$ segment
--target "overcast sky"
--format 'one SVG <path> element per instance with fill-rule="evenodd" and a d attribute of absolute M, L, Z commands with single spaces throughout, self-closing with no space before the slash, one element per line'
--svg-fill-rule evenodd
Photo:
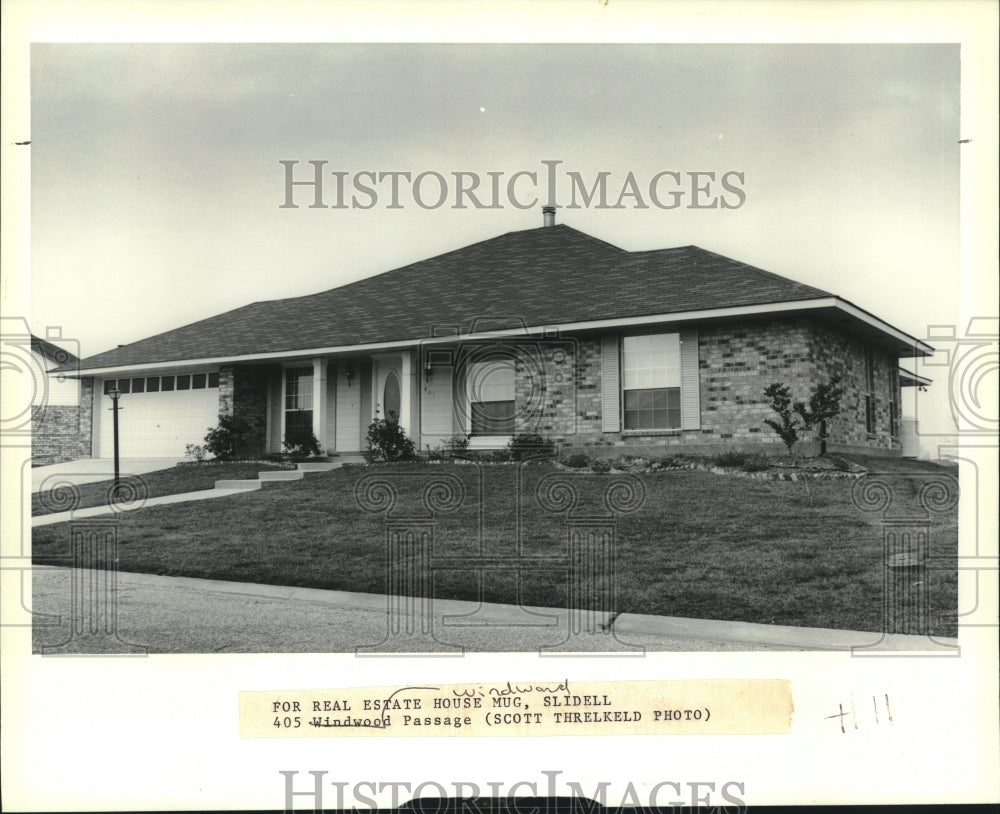
<path fill-rule="evenodd" d="M 506 232 L 541 225 L 546 160 L 558 161 L 557 204 L 569 204 L 569 171 L 589 184 L 605 171 L 611 204 L 632 172 L 648 208 L 627 197 L 623 209 L 559 209 L 557 220 L 631 250 L 695 244 L 833 292 L 920 338 L 928 325 L 958 320 L 959 48 L 955 45 L 570 45 L 34 44 L 31 51 L 32 229 L 32 327 L 37 335 L 56 324 L 89 355 L 252 302 L 323 290 Z M 309 189 L 296 189 L 297 209 L 279 208 L 285 197 L 283 160 L 298 160 L 297 178 L 311 178 L 310 160 L 326 161 L 325 204 L 335 203 L 332 172 L 396 172 L 476 173 L 503 172 L 503 185 L 518 170 L 538 172 L 539 206 L 521 211 L 504 198 L 497 209 L 453 209 L 454 193 L 438 209 L 417 206 L 403 181 L 402 208 L 390 209 L 388 181 L 377 186 L 379 201 L 372 209 L 314 209 Z M 727 173 L 746 199 L 739 208 L 692 209 L 691 172 Z M 649 181 L 661 171 L 679 172 L 687 190 L 677 209 L 658 209 L 647 196 Z M 531 184 L 521 178 L 520 200 L 532 198 Z M 428 182 L 423 196 L 433 204 L 438 186 Z M 725 191 L 715 182 L 708 200 Z"/>

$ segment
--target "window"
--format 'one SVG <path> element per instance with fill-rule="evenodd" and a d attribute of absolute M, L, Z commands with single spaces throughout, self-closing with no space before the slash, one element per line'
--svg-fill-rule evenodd
<path fill-rule="evenodd" d="M 124 394 L 134 394 L 166 392 L 181 390 L 213 388 L 219 387 L 219 372 L 209 373 L 183 374 L 174 376 L 160 376 L 124 379 L 108 379 L 103 382 L 103 391 L 106 396 L 114 387 Z"/>
<path fill-rule="evenodd" d="M 515 430 L 515 368 L 512 359 L 496 358 L 485 361 L 475 362 L 468 367 L 468 389 L 470 408 L 471 435 L 512 435 Z"/>
<path fill-rule="evenodd" d="M 890 397 L 889 401 L 890 421 L 890 433 L 891 437 L 895 438 L 899 436 L 899 420 L 898 409 L 899 379 L 898 370 L 894 370 L 890 379 Z"/>
<path fill-rule="evenodd" d="M 383 390 L 383 398 L 382 402 L 384 411 L 384 419 L 389 422 L 395 424 L 399 422 L 401 411 L 401 396 L 399 378 L 394 370 L 390 370 L 386 375 Z"/>
<path fill-rule="evenodd" d="M 867 392 L 865 396 L 865 410 L 866 430 L 868 434 L 874 434 L 876 430 L 874 387 L 874 354 L 871 346 L 866 346 L 865 351 L 865 384 Z"/>
<path fill-rule="evenodd" d="M 285 393 L 285 433 L 286 439 L 294 436 L 297 432 L 312 431 L 313 378 L 311 369 L 291 369 L 286 372 Z"/>
<path fill-rule="evenodd" d="M 681 375 L 680 341 L 678 333 L 624 337 L 622 346 L 623 360 L 623 383 L 624 429 L 629 430 L 662 429 L 679 429 L 681 425 L 681 404 L 680 397 Z"/>

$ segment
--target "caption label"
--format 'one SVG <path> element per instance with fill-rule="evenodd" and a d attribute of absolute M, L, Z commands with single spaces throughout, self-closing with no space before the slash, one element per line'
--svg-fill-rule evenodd
<path fill-rule="evenodd" d="M 271 691 L 240 692 L 240 733 L 243 738 L 297 738 L 399 736 L 505 736 L 718 734 L 784 734 L 790 732 L 793 708 L 790 681 L 782 679 L 747 680 L 685 680 L 601 682 L 547 682 L 509 681 L 501 683 L 451 684 L 317 690 Z"/>

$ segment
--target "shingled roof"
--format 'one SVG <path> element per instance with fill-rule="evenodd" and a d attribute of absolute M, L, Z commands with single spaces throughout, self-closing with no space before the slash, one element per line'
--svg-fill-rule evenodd
<path fill-rule="evenodd" d="M 74 354 L 46 340 L 31 334 L 30 337 L 30 344 L 32 349 L 47 359 L 61 365 L 69 365 L 79 361 L 78 357 Z"/>
<path fill-rule="evenodd" d="M 303 350 L 425 339 L 442 326 L 460 327 L 463 333 L 486 324 L 493 330 L 521 326 L 560 325 L 603 319 L 621 319 L 696 310 L 793 302 L 833 296 L 827 292 L 693 246 L 631 253 L 564 225 L 559 225 L 509 233 L 360 281 L 308 296 L 258 302 L 84 359 L 81 369 L 96 369 L 199 359 L 240 357 Z"/>

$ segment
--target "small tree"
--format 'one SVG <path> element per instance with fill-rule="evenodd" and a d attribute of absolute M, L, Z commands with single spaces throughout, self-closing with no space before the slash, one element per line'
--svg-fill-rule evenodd
<path fill-rule="evenodd" d="M 794 408 L 803 421 L 807 430 L 819 425 L 820 455 L 827 455 L 827 420 L 832 419 L 840 413 L 840 401 L 843 396 L 843 390 L 839 387 L 840 376 L 833 376 L 828 383 L 818 385 L 810 398 L 808 410 L 802 403 L 797 403 Z"/>
<path fill-rule="evenodd" d="M 764 393 L 771 401 L 770 407 L 778 416 L 779 420 L 765 419 L 765 423 L 775 431 L 788 448 L 790 456 L 794 458 L 793 447 L 801 438 L 800 432 L 808 432 L 818 425 L 821 449 L 819 454 L 826 455 L 827 421 L 839 414 L 843 390 L 839 387 L 840 377 L 835 375 L 829 382 L 817 386 L 810 398 L 808 407 L 802 402 L 792 403 L 789 386 L 779 383 L 774 383 L 765 388 Z"/>
<path fill-rule="evenodd" d="M 792 406 L 790 391 L 788 386 L 780 383 L 772 383 L 764 390 L 764 394 L 771 400 L 770 407 L 778 415 L 779 421 L 771 419 L 764 419 L 765 423 L 776 432 L 788 449 L 790 456 L 794 459 L 793 448 L 800 438 L 799 433 L 800 422 L 794 413 L 798 412 L 797 407 L 802 405 Z"/>
<path fill-rule="evenodd" d="M 382 419 L 376 418 L 369 426 L 367 430 L 368 450 L 366 456 L 370 462 L 381 460 L 390 461 L 408 460 L 413 458 L 415 453 L 415 443 L 406 436 L 395 417 L 395 413 L 390 413 L 388 419 Z"/>

